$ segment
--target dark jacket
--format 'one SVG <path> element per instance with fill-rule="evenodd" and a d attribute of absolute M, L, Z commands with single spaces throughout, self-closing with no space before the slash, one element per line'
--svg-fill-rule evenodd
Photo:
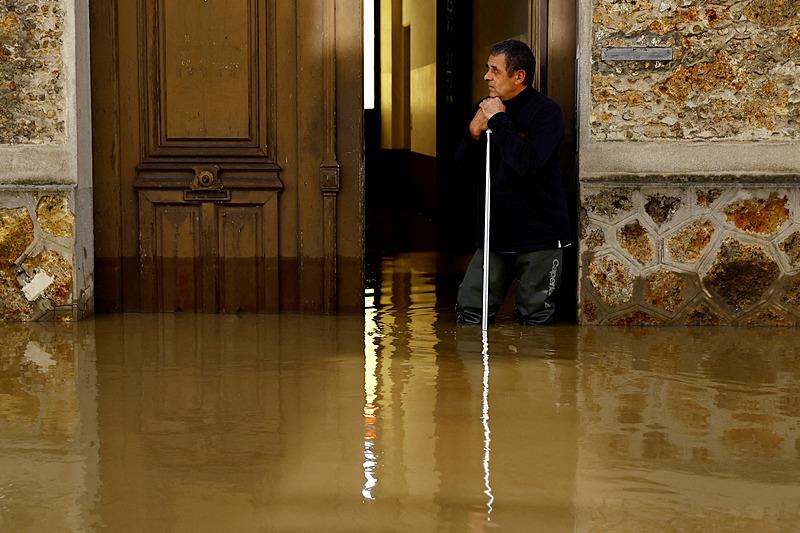
<path fill-rule="evenodd" d="M 566 198 L 558 161 L 558 148 L 564 133 L 563 118 L 559 107 L 553 100 L 529 87 L 520 94 L 504 103 L 507 111 L 493 115 L 488 124 L 491 131 L 491 222 L 490 249 L 499 252 L 525 252 L 557 248 L 568 244 L 570 232 Z M 468 128 L 456 153 L 456 161 L 466 174 L 476 181 L 479 191 L 477 234 L 478 247 L 483 248 L 483 230 L 485 158 L 486 133 L 478 141 L 472 140 Z"/>

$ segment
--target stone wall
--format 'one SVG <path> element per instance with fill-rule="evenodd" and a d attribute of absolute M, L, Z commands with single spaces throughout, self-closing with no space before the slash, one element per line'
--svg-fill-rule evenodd
<path fill-rule="evenodd" d="M 800 229 L 800 37 L 800 2 L 787 0 L 580 0 L 579 174 L 580 178 L 579 317 L 580 323 L 623 325 L 797 325 L 800 320 Z M 673 61 L 603 61 L 602 50 L 609 47 L 671 48 Z"/>
<path fill-rule="evenodd" d="M 62 54 L 64 31 L 64 12 L 60 1 L 46 0 L 14 0 L 0 3 L 0 144 L 16 144 L 65 142 L 64 89 Z"/>
<path fill-rule="evenodd" d="M 88 0 L 10 0 L 0 4 L 0 320 L 74 320 L 90 314 L 93 308 L 92 287 L 93 258 L 91 148 L 89 84 Z"/>
<path fill-rule="evenodd" d="M 794 0 L 718 0 L 711 2 L 700 0 L 596 0 L 592 17 L 593 27 L 591 93 L 592 97 L 591 134 L 595 139 L 616 140 L 677 139 L 800 139 L 800 3 Z M 604 62 L 599 59 L 602 48 L 632 46 L 671 47 L 675 58 L 670 62 Z"/>
<path fill-rule="evenodd" d="M 72 320 L 81 318 L 91 312 L 92 301 L 90 290 L 85 289 L 79 294 L 75 294 L 74 278 L 78 273 L 74 268 L 75 222 L 74 201 L 70 190 L 41 189 L 25 191 L 17 191 L 0 195 L 0 320 Z"/>
<path fill-rule="evenodd" d="M 700 184 L 666 186 L 621 181 L 583 184 L 581 196 L 581 322 L 591 324 L 632 325 L 799 325 L 800 316 L 800 193 L 795 186 L 758 184 L 746 189 L 740 182 L 732 183 L 718 180 Z"/>

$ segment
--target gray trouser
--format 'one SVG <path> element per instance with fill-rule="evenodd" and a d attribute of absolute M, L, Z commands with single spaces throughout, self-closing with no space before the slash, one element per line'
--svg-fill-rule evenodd
<path fill-rule="evenodd" d="M 550 323 L 553 319 L 555 311 L 554 294 L 560 283 L 561 275 L 562 249 L 554 249 L 523 253 L 503 253 L 489 252 L 489 320 L 493 321 L 514 278 L 520 279 L 516 300 L 515 316 L 524 324 L 533 325 Z M 478 249 L 472 259 L 458 291 L 456 311 L 460 323 L 479 324 L 481 320 L 482 304 L 482 276 L 483 250 Z"/>

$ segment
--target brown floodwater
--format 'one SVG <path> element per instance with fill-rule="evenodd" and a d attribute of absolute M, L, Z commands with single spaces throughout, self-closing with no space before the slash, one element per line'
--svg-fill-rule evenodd
<path fill-rule="evenodd" d="M 0 324 L 0 531 L 595 531 L 797 531 L 800 526 L 800 339 L 793 329 L 522 327 L 506 319 L 491 327 L 485 344 L 478 328 L 454 326 L 451 302 L 437 293 L 443 270 L 430 255 L 388 257 L 367 296 L 365 316 L 237 315 L 106 315 L 75 324 Z"/>

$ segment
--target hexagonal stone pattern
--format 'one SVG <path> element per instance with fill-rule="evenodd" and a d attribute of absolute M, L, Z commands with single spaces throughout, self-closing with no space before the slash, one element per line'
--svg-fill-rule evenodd
<path fill-rule="evenodd" d="M 617 239 L 623 249 L 632 257 L 642 264 L 650 263 L 654 257 L 654 251 L 653 242 L 648 233 L 647 229 L 641 225 L 640 221 L 636 220 L 621 227 L 617 231 Z"/>
<path fill-rule="evenodd" d="M 630 301 L 633 295 L 635 276 L 625 264 L 610 256 L 603 256 L 592 261 L 588 267 L 588 278 L 595 290 L 605 303 L 611 306 L 616 306 Z"/>
<path fill-rule="evenodd" d="M 712 290 L 737 313 L 743 310 L 761 299 L 766 291 L 778 277 L 780 273 L 779 265 L 758 245 L 747 244 L 732 238 L 727 238 L 723 243 L 711 267 L 704 280 L 705 286 Z"/>
<path fill-rule="evenodd" d="M 707 220 L 697 220 L 685 226 L 671 237 L 667 241 L 666 245 L 671 257 L 676 261 L 690 264 L 698 261 L 711 241 L 715 231 L 713 224 Z"/>
<path fill-rule="evenodd" d="M 682 204 L 682 199 L 678 197 L 666 196 L 659 193 L 647 196 L 647 201 L 645 204 L 645 210 L 654 222 L 659 226 L 664 223 L 670 221 Z"/>
<path fill-rule="evenodd" d="M 37 217 L 40 227 L 46 232 L 55 236 L 68 237 L 73 236 L 75 218 L 72 212 L 70 212 L 66 196 L 43 196 L 39 201 L 36 209 Z"/>
<path fill-rule="evenodd" d="M 800 325 L 800 226 L 800 210 L 800 187 L 776 177 L 765 177 L 763 182 L 750 177 L 738 184 L 731 176 L 714 176 L 696 181 L 692 178 L 646 176 L 642 177 L 615 176 L 604 182 L 593 176 L 583 184 L 579 238 L 581 297 L 578 308 L 581 322 L 589 324 L 649 324 L 655 321 L 678 325 Z M 636 315 L 637 309 L 653 318 Z"/>
<path fill-rule="evenodd" d="M 23 207 L 19 208 L 5 209 L 0 209 L 0 263 L 13 263 L 30 245 L 34 239 L 34 228 L 32 220 L 27 209 Z"/>
<path fill-rule="evenodd" d="M 788 196 L 778 196 L 776 192 L 771 192 L 766 200 L 757 198 L 739 200 L 728 205 L 724 210 L 728 221 L 740 229 L 752 233 L 766 235 L 774 235 L 788 219 L 791 211 L 787 208 Z"/>
<path fill-rule="evenodd" d="M 652 273 L 646 277 L 646 290 L 645 299 L 648 304 L 668 312 L 672 312 L 676 311 L 684 301 L 684 293 L 686 289 L 686 282 L 677 272 L 661 269 Z"/>
<path fill-rule="evenodd" d="M 582 206 L 589 212 L 611 219 L 621 212 L 629 211 L 633 207 L 633 203 L 631 199 L 631 191 L 619 188 L 603 190 L 595 194 L 585 197 L 582 202 Z"/>

